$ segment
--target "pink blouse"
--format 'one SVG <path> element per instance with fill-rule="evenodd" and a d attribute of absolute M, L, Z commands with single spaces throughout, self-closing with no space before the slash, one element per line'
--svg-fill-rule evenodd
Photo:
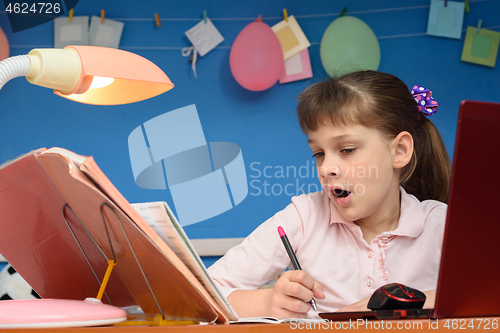
<path fill-rule="evenodd" d="M 256 289 L 272 279 L 291 265 L 290 260 L 278 234 L 277 227 L 282 226 L 288 236 L 302 269 L 323 286 L 326 298 L 317 302 L 319 312 L 332 312 L 369 296 L 378 288 L 388 283 L 397 282 L 423 291 L 436 289 L 443 237 L 447 205 L 433 200 L 420 201 L 412 195 L 408 194 L 401 188 L 401 213 L 398 227 L 393 231 L 383 233 L 374 238 L 369 245 L 364 239 L 361 230 L 354 222 L 345 220 L 323 192 L 311 193 L 292 198 L 292 203 L 262 224 L 239 245 L 231 249 L 219 260 L 208 269 L 210 275 L 218 284 L 226 297 L 235 289 Z"/>

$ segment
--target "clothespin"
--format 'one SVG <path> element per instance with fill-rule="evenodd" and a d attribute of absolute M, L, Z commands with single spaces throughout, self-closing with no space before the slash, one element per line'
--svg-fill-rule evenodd
<path fill-rule="evenodd" d="M 466 13 L 469 13 L 470 11 L 468 0 L 465 0 L 465 9 Z"/>
<path fill-rule="evenodd" d="M 203 16 L 204 22 L 206 25 L 207 21 L 207 11 L 205 10 L 203 10 Z"/>
<path fill-rule="evenodd" d="M 342 10 L 342 13 L 341 11 L 340 17 L 345 16 L 345 14 L 347 10 L 347 9 L 345 6 Z"/>
<path fill-rule="evenodd" d="M 258 18 L 257 17 L 256 22 L 262 22 L 262 14 L 260 14 Z"/>
<path fill-rule="evenodd" d="M 104 23 L 105 17 L 105 10 L 103 9 L 101 9 L 101 23 Z"/>
<path fill-rule="evenodd" d="M 161 22 L 160 21 L 159 16 L 156 12 L 154 15 L 155 16 L 156 26 L 159 27 L 161 26 Z"/>
<path fill-rule="evenodd" d="M 445 7 L 447 7 L 448 0 L 445 0 L 444 3 Z"/>
<path fill-rule="evenodd" d="M 283 13 L 285 21 L 286 22 L 288 22 L 288 16 L 286 8 L 283 9 Z"/>
<path fill-rule="evenodd" d="M 483 20 L 479 19 L 477 29 L 477 33 L 479 34 L 481 29 L 482 21 Z"/>
<path fill-rule="evenodd" d="M 73 17 L 74 13 L 74 9 L 71 9 L 69 12 L 69 22 L 72 22 Z"/>

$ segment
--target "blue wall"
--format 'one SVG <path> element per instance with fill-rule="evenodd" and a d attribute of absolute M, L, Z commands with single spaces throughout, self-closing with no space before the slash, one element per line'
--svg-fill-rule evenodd
<path fill-rule="evenodd" d="M 168 75 L 175 85 L 175 89 L 149 100 L 125 106 L 92 106 L 75 103 L 56 96 L 46 89 L 28 84 L 24 78 L 13 79 L 0 92 L 0 163 L 36 148 L 59 146 L 83 155 L 92 155 L 108 177 L 130 202 L 165 201 L 175 210 L 169 191 L 141 189 L 135 184 L 129 159 L 127 138 L 133 129 L 153 117 L 190 104 L 196 104 L 207 141 L 223 141 L 236 143 L 241 147 L 249 181 L 249 194 L 243 202 L 231 210 L 208 220 L 186 227 L 186 232 L 191 238 L 244 237 L 260 224 L 290 202 L 290 196 L 284 193 L 275 196 L 289 183 L 288 192 L 307 192 L 308 184 L 316 184 L 313 162 L 306 138 L 301 132 L 295 117 L 296 97 L 306 86 L 327 78 L 321 63 L 319 51 L 322 33 L 346 5 L 348 14 L 367 22 L 378 38 L 381 50 L 380 70 L 397 75 L 410 87 L 417 84 L 430 88 L 441 106 L 432 119 L 441 131 L 451 155 L 453 151 L 458 108 L 462 99 L 500 102 L 500 69 L 465 63 L 460 60 L 465 34 L 460 40 L 426 36 L 429 0 L 402 1 L 274 0 L 250 0 L 134 1 L 128 0 L 112 1 L 81 0 L 75 8 L 75 15 L 99 15 L 101 9 L 106 9 L 106 17 L 125 22 L 120 48 L 139 54 L 154 62 Z M 264 22 L 271 26 L 282 20 L 282 8 L 295 16 L 312 45 L 309 49 L 314 77 L 309 80 L 274 86 L 263 92 L 249 92 L 236 83 L 229 70 L 229 52 L 234 39 L 241 30 L 261 14 Z M 194 77 L 188 59 L 181 56 L 181 48 L 191 45 L 183 33 L 201 20 L 204 9 L 225 39 L 217 48 L 200 59 L 197 65 L 198 80 Z M 11 45 L 11 55 L 27 54 L 34 47 L 53 47 L 53 22 L 13 34 L 4 11 L 0 15 L 0 25 L 6 33 Z M 483 28 L 500 31 L 500 1 L 470 0 L 470 13 L 466 14 L 463 27 L 475 26 L 481 18 Z M 302 166 L 302 176 L 279 178 L 275 173 L 281 167 L 298 169 Z M 158 13 L 163 21 L 160 28 L 155 27 L 153 13 Z M 268 178 L 259 173 L 268 165 Z M 265 195 L 264 181 L 270 184 Z"/>

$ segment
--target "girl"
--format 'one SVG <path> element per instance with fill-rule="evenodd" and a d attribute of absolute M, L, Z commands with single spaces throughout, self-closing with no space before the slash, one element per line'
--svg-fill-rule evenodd
<path fill-rule="evenodd" d="M 324 191 L 293 197 L 291 204 L 261 225 L 239 245 L 228 251 L 226 255 L 209 268 L 210 275 L 217 282 L 240 317 L 273 316 L 280 318 L 301 318 L 318 316 L 311 309 L 310 300 L 315 297 L 319 312 L 330 312 L 340 310 L 365 310 L 369 298 L 376 289 L 388 283 L 397 282 L 424 291 L 428 297 L 425 307 L 432 306 L 437 281 L 445 219 L 448 186 L 451 170 L 449 158 L 437 129 L 426 117 L 434 112 L 437 105 L 430 97 L 431 93 L 423 88 L 410 92 L 404 83 L 393 75 L 374 71 L 363 71 L 349 74 L 312 85 L 299 95 L 297 112 L 301 128 L 308 137 L 309 144 L 317 163 L 318 177 Z M 257 289 L 291 264 L 277 231 L 278 225 L 283 227 L 302 267 L 302 271 L 289 270 L 280 277 L 273 289 Z M 421 90 L 427 95 L 418 95 Z"/>

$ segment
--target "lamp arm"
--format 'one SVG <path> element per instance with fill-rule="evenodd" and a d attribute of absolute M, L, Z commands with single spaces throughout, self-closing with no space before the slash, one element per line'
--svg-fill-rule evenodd
<path fill-rule="evenodd" d="M 21 55 L 19 56 L 10 57 L 1 61 L 0 62 L 0 91 L 4 85 L 10 80 L 17 77 L 22 76 L 26 76 L 31 68 L 31 64 L 28 55 Z"/>
<path fill-rule="evenodd" d="M 15 56 L 6 59 L 0 62 L 0 89 L 11 79 L 21 76 L 25 76 L 28 81 L 33 84 L 57 90 L 63 93 L 73 92 L 74 88 L 80 83 L 81 70 L 81 66 L 80 58 L 77 52 L 70 48 L 68 49 L 34 49 L 30 51 L 28 55 Z M 83 80 L 85 84 L 81 88 L 82 91 L 86 91 L 90 85 L 91 80 Z"/>

